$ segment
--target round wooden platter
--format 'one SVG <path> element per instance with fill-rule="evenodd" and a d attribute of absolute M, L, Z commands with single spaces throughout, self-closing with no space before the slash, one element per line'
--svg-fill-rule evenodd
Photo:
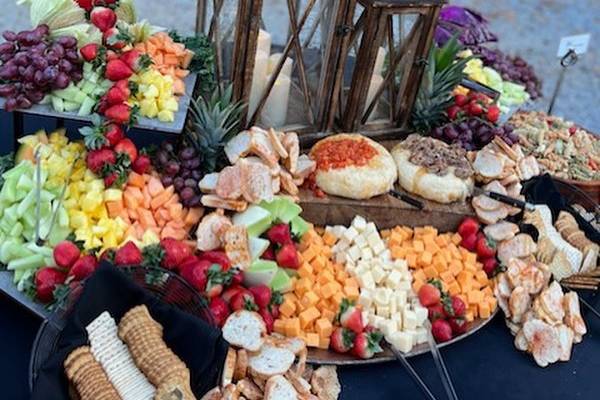
<path fill-rule="evenodd" d="M 319 365 L 337 365 L 341 366 L 350 365 L 358 365 L 382 363 L 397 360 L 392 352 L 388 344 L 384 342 L 383 348 L 383 352 L 376 354 L 372 359 L 358 359 L 349 354 L 340 354 L 329 350 L 319 349 L 309 349 L 308 353 L 307 362 Z M 469 336 L 475 333 L 486 325 L 494 318 L 498 311 L 497 307 L 489 318 L 476 320 L 468 324 L 467 332 L 444 343 L 438 344 L 438 349 L 452 344 L 464 339 Z M 412 357 L 426 353 L 430 351 L 428 343 L 423 343 L 414 347 L 411 351 L 405 354 L 406 357 Z"/>

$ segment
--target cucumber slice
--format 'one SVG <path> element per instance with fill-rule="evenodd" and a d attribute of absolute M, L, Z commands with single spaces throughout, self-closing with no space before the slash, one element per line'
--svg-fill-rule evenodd
<path fill-rule="evenodd" d="M 64 106 L 63 99 L 59 97 L 55 96 L 53 96 L 52 99 L 52 105 L 55 111 L 58 112 L 64 112 Z"/>
<path fill-rule="evenodd" d="M 38 254 L 35 254 L 30 256 L 10 261 L 7 266 L 7 270 L 19 270 L 36 269 L 44 266 L 44 257 Z"/>

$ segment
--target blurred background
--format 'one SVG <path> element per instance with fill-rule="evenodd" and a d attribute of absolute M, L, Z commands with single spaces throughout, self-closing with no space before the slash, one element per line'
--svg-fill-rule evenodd
<path fill-rule="evenodd" d="M 451 4 L 470 7 L 482 13 L 490 22 L 492 31 L 498 34 L 500 49 L 512 55 L 520 55 L 535 68 L 536 73 L 543 81 L 543 98 L 536 101 L 534 108 L 546 110 L 561 68 L 556 53 L 561 37 L 590 32 L 592 36 L 589 51 L 567 73 L 560 96 L 553 112 L 600 134 L 600 48 L 597 43 L 600 38 L 600 0 L 512 0 L 496 1 L 474 0 L 452 0 Z M 196 0 L 136 0 L 141 19 L 145 18 L 154 24 L 188 33 L 194 30 Z M 16 31 L 30 27 L 27 8 L 18 6 L 14 0 L 1 0 L 3 6 L 0 15 L 0 30 L 12 29 Z M 287 21 L 287 9 L 284 0 L 265 0 L 265 10 L 273 14 L 268 17 L 270 21 Z M 281 27 L 280 31 L 270 29 L 276 43 L 282 43 L 287 33 L 287 25 Z M 234 15 L 236 1 L 227 0 L 225 10 Z"/>

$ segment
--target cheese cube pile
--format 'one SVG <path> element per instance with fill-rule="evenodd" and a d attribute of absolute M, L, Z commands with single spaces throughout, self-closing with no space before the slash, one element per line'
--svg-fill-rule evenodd
<path fill-rule="evenodd" d="M 283 335 L 291 337 L 300 337 L 306 342 L 307 346 L 328 349 L 335 317 L 344 298 L 356 301 L 359 296 L 359 286 L 358 281 L 347 273 L 342 264 L 335 263 L 331 260 L 332 252 L 331 245 L 337 240 L 330 234 L 326 233 L 322 236 L 311 228 L 302 238 L 299 247 L 301 265 L 297 272 L 298 278 L 294 278 L 292 284 L 292 291 L 284 295 L 284 301 L 280 307 L 280 317 L 274 322 L 274 331 Z"/>
<path fill-rule="evenodd" d="M 405 352 L 410 351 L 413 346 L 427 341 L 427 332 L 423 325 L 428 316 L 428 310 L 420 305 L 411 287 L 412 277 L 405 260 L 392 260 L 391 253 L 387 248 L 374 223 L 366 221 L 362 216 L 356 216 L 350 227 L 337 226 L 327 227 L 325 231 L 337 239 L 332 249 L 336 262 L 344 263 L 347 271 L 356 278 L 360 286 L 358 304 L 362 307 L 364 320 L 383 332 L 387 341 L 399 350 Z"/>
<path fill-rule="evenodd" d="M 447 233 L 441 234 L 433 227 L 410 228 L 397 226 L 393 230 L 381 232 L 387 241 L 393 260 L 406 260 L 409 268 L 413 270 L 413 288 L 416 293 L 430 279 L 440 279 L 443 289 L 451 296 L 457 296 L 467 305 L 466 320 L 470 322 L 477 318 L 487 318 L 495 311 L 497 303 L 492 290 L 492 282 L 482 268 L 482 264 L 477 261 L 477 255 L 458 245 L 461 240 L 460 235 Z"/>

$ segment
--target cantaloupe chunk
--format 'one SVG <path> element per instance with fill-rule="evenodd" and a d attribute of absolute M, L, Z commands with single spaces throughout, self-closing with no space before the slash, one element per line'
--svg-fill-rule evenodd
<path fill-rule="evenodd" d="M 159 179 L 155 177 L 151 177 L 149 180 L 147 185 L 149 193 L 153 198 L 157 196 L 166 189 L 164 187 L 162 184 Z"/>
<path fill-rule="evenodd" d="M 138 203 L 134 195 L 127 191 L 123 192 L 123 197 L 125 206 L 130 210 L 134 210 L 138 207 Z"/>
<path fill-rule="evenodd" d="M 167 207 L 169 214 L 171 220 L 178 221 L 182 221 L 183 223 L 183 208 L 181 204 L 172 204 Z"/>
<path fill-rule="evenodd" d="M 137 172 L 131 171 L 129 175 L 128 181 L 128 185 L 134 186 L 140 188 L 140 189 L 144 188 L 145 184 L 145 181 L 142 175 L 135 173 Z"/>
<path fill-rule="evenodd" d="M 184 222 L 186 226 L 192 226 L 198 223 L 204 214 L 204 209 L 202 208 L 192 208 L 188 209 L 186 216 L 185 214 Z"/>
<path fill-rule="evenodd" d="M 144 228 L 154 226 L 158 225 L 151 211 L 141 208 L 139 210 L 138 208 L 139 222 Z"/>
<path fill-rule="evenodd" d="M 161 193 L 155 196 L 154 197 L 151 202 L 150 207 L 154 210 L 155 210 L 162 206 L 168 201 L 172 194 L 165 190 Z"/>
<path fill-rule="evenodd" d="M 106 202 L 106 207 L 110 217 L 115 218 L 120 215 L 123 209 L 123 202 L 121 201 L 108 201 L 110 202 Z"/>
<path fill-rule="evenodd" d="M 135 208 L 128 208 L 128 214 L 130 218 L 130 219 L 134 220 L 138 220 L 139 217 L 138 214 L 137 210 L 140 209 L 137 207 Z"/>

